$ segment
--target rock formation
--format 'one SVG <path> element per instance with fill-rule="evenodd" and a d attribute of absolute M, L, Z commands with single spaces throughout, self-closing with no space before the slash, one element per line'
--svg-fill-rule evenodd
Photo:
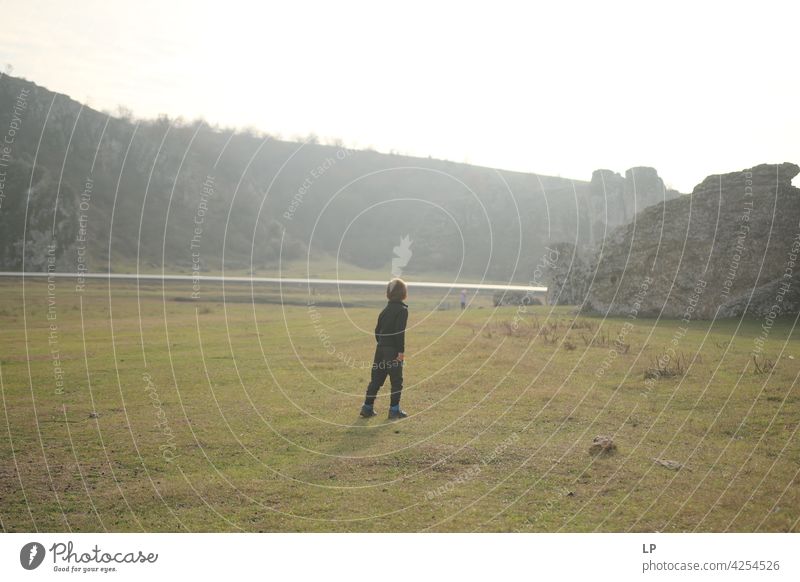
<path fill-rule="evenodd" d="M 800 309 L 800 261 L 800 190 L 790 184 L 800 170 L 794 163 L 760 165 L 743 171 L 710 176 L 694 188 L 691 195 L 662 202 L 639 213 L 631 223 L 612 231 L 602 244 L 593 262 L 596 272 L 587 297 L 586 308 L 600 314 L 668 317 L 690 319 L 739 316 L 745 312 L 753 316 L 775 316 Z"/>
<path fill-rule="evenodd" d="M 595 243 L 603 239 L 611 229 L 631 222 L 637 213 L 652 205 L 679 197 L 679 192 L 667 188 L 655 169 L 650 167 L 635 167 L 627 170 L 624 178 L 619 174 L 607 169 L 601 169 L 593 172 L 590 185 L 588 206 L 589 210 L 590 240 Z"/>
<path fill-rule="evenodd" d="M 546 262 L 544 276 L 548 288 L 547 299 L 550 305 L 580 305 L 585 299 L 591 279 L 592 269 L 586 255 L 582 252 L 573 243 L 555 243 L 552 248 L 552 254 L 558 259 Z"/>

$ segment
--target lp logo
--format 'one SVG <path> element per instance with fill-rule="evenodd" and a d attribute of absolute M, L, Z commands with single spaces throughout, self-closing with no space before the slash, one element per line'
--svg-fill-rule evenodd
<path fill-rule="evenodd" d="M 23 568 L 27 570 L 33 570 L 40 566 L 44 559 L 45 555 L 45 549 L 43 545 L 37 542 L 30 542 L 23 546 L 20 552 L 20 562 Z"/>

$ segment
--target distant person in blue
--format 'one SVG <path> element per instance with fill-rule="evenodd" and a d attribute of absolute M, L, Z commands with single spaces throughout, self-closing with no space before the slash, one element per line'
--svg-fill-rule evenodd
<path fill-rule="evenodd" d="M 388 302 L 385 308 L 380 312 L 375 330 L 375 338 L 377 343 L 371 375 L 371 380 L 367 388 L 365 401 L 360 412 L 360 417 L 369 418 L 377 415 L 374 409 L 374 403 L 379 390 L 389 375 L 391 386 L 390 405 L 388 417 L 390 420 L 404 418 L 408 416 L 400 407 L 400 401 L 403 384 L 403 368 L 405 345 L 405 332 L 408 316 L 408 307 L 404 302 L 407 297 L 407 285 L 402 279 L 394 278 L 387 285 L 386 295 Z"/>
<path fill-rule="evenodd" d="M 467 290 L 463 288 L 460 294 L 460 302 L 461 308 L 463 311 L 466 307 L 467 297 Z"/>

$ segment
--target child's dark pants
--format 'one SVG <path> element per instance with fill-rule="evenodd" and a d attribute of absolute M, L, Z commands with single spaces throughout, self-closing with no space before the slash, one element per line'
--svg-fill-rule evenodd
<path fill-rule="evenodd" d="M 397 361 L 397 350 L 390 347 L 384 347 L 378 346 L 376 350 L 371 375 L 371 380 L 367 388 L 365 404 L 369 406 L 373 405 L 378 392 L 388 375 L 390 379 L 391 389 L 390 405 L 395 406 L 399 405 L 403 384 L 403 362 Z"/>

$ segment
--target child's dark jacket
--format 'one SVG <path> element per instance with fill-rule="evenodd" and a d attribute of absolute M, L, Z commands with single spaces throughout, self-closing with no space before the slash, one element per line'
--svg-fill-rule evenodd
<path fill-rule="evenodd" d="M 404 339 L 405 341 L 405 332 L 408 316 L 408 306 L 401 301 L 389 301 L 379 316 L 375 330 L 375 336 L 378 347 L 393 348 L 399 353 L 405 352 Z"/>

